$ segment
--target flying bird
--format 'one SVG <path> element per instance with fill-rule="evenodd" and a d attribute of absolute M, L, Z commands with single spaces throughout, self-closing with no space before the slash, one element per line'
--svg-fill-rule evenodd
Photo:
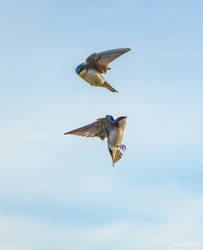
<path fill-rule="evenodd" d="M 110 115 L 106 115 L 105 118 L 100 118 L 98 119 L 94 122 L 90 124 L 83 127 L 64 133 L 64 135 L 70 134 L 89 137 L 98 137 L 102 140 L 104 140 L 107 136 L 108 144 L 108 148 L 112 158 L 113 167 L 117 161 L 121 159 L 122 155 L 121 151 L 119 149 L 123 150 L 122 151 L 126 150 L 126 146 L 122 144 L 121 145 L 122 141 L 126 124 L 126 120 L 127 118 L 126 116 L 122 116 L 115 119 Z"/>
<path fill-rule="evenodd" d="M 117 58 L 130 50 L 130 48 L 120 48 L 118 49 L 108 50 L 103 52 L 91 54 L 86 60 L 86 63 L 81 63 L 81 64 L 77 66 L 75 70 L 78 75 L 91 85 L 94 86 L 98 86 L 106 88 L 111 91 L 114 92 L 119 92 L 113 88 L 104 78 L 101 74 L 105 74 L 108 70 L 112 69 L 108 67 L 108 64 Z"/>

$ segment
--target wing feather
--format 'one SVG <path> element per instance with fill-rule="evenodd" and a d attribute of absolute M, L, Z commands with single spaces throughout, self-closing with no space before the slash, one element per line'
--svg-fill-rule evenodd
<path fill-rule="evenodd" d="M 68 132 L 64 133 L 64 135 L 71 134 L 80 136 L 91 137 L 98 137 L 103 140 L 107 137 L 108 131 L 108 120 L 105 118 L 98 118 L 97 121 L 85 126 L 79 128 Z"/>
<path fill-rule="evenodd" d="M 106 72 L 108 68 L 108 64 L 117 58 L 130 50 L 130 48 L 121 48 L 117 49 L 109 50 L 102 52 L 98 53 L 94 53 L 89 56 L 86 60 L 87 65 L 90 67 L 91 67 L 95 68 L 98 72 L 102 73 L 106 73 Z"/>

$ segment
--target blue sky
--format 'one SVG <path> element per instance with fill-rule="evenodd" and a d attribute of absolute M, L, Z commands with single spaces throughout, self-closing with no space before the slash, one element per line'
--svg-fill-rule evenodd
<path fill-rule="evenodd" d="M 202 249 L 203 173 L 203 134 L 202 69 L 203 47 L 202 18 L 203 5 L 202 1 L 59 1 L 34 1 L 2 1 L 0 12 L 0 36 L 1 40 L 0 75 L 0 111 L 1 115 L 0 132 L 1 139 L 0 180 L 0 249 L 9 250 L 63 250 L 67 249 L 78 250 L 124 249 L 155 250 L 169 249 L 170 243 L 197 243 L 197 248 Z M 75 136 L 63 136 L 64 132 L 89 123 L 109 113 L 116 117 L 122 115 L 128 115 L 127 125 L 123 143 L 128 147 L 122 158 L 113 169 L 106 143 L 98 139 L 82 138 Z M 91 53 L 119 47 L 131 47 L 132 51 L 110 64 L 112 69 L 105 77 L 120 94 L 114 94 L 102 88 L 95 88 L 86 83 L 75 74 L 75 67 Z"/>

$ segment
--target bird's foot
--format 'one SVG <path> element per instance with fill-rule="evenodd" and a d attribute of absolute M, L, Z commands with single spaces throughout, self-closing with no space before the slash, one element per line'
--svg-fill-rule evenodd
<path fill-rule="evenodd" d="M 111 68 L 109 67 L 107 67 L 107 70 L 111 70 Z"/>
<path fill-rule="evenodd" d="M 118 147 L 123 151 L 124 151 L 126 150 L 126 146 L 123 144 Z"/>

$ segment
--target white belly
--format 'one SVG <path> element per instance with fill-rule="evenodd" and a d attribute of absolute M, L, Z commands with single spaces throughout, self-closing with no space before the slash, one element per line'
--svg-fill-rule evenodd
<path fill-rule="evenodd" d="M 120 147 L 119 146 L 121 145 L 124 133 L 124 131 L 126 124 L 126 119 L 122 119 L 119 123 L 119 128 L 116 127 L 112 130 L 111 131 L 108 138 L 108 143 L 110 148 Z"/>
<path fill-rule="evenodd" d="M 120 131 L 122 130 L 115 128 L 114 131 L 113 129 L 109 135 L 108 141 L 109 143 L 109 147 L 112 148 L 116 147 L 116 148 L 120 146 L 122 142 L 123 136 L 123 132 Z"/>
<path fill-rule="evenodd" d="M 105 80 L 97 71 L 93 69 L 89 69 L 89 70 L 83 73 L 82 71 L 80 75 L 85 81 L 86 81 L 92 85 L 95 86 L 102 86 L 104 84 Z"/>

